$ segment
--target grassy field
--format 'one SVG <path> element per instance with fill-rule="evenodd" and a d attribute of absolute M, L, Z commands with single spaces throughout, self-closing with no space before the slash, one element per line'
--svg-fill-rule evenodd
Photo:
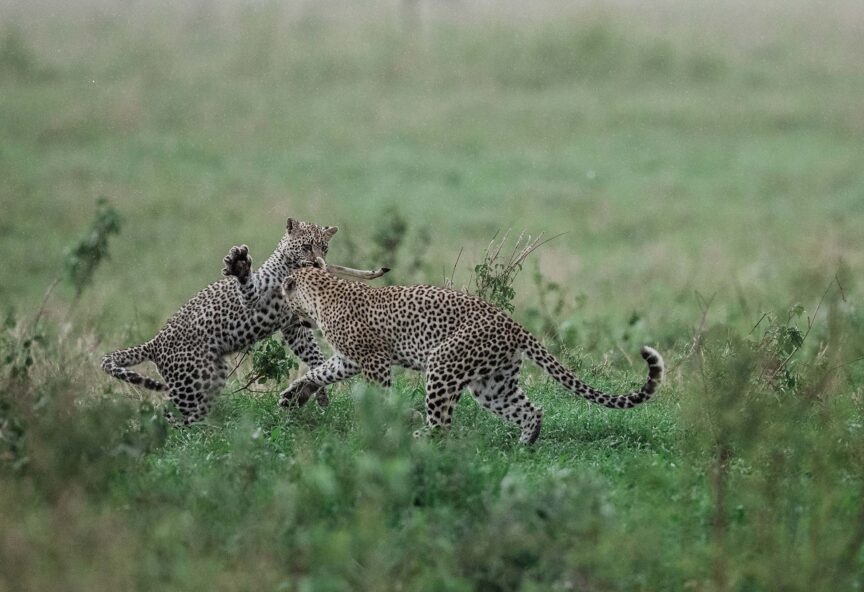
<path fill-rule="evenodd" d="M 734 591 L 864 590 L 864 313 L 860 310 L 864 242 L 864 10 L 851 0 L 774 2 L 532 3 L 429 2 L 412 15 L 395 3 L 147 2 L 6 2 L 0 12 L 0 308 L 0 592 L 34 590 L 654 590 Z M 626 391 L 644 377 L 638 347 L 650 343 L 666 355 L 670 376 L 656 402 L 624 413 L 588 406 L 534 370 L 523 372 L 524 390 L 545 409 L 545 426 L 536 447 L 521 447 L 516 432 L 463 397 L 449 438 L 413 440 L 423 402 L 420 377 L 401 372 L 392 393 L 356 381 L 334 389 L 332 406 L 283 412 L 275 404 L 281 383 L 235 393 L 250 366 L 244 361 L 206 424 L 178 431 L 165 426 L 158 401 L 108 378 L 97 368 L 101 353 L 146 340 L 191 294 L 220 276 L 221 259 L 232 244 L 248 243 L 258 263 L 273 249 L 288 216 L 340 227 L 328 257 L 334 263 L 394 267 L 390 281 L 443 283 L 452 273 L 455 286 L 473 287 L 472 270 L 496 232 L 560 235 L 531 256 L 515 284 L 515 314 L 593 386 Z M 122 216 L 121 230 L 79 297 L 64 280 L 65 251 L 86 237 L 100 195 Z"/>

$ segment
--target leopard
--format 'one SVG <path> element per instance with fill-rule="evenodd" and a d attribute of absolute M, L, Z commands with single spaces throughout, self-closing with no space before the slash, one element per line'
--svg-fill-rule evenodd
<path fill-rule="evenodd" d="M 100 367 L 114 378 L 154 391 L 165 391 L 179 413 L 167 412 L 166 416 L 173 424 L 188 425 L 204 420 L 214 399 L 223 389 L 229 374 L 226 356 L 246 351 L 258 341 L 281 331 L 285 342 L 298 358 L 311 368 L 321 365 L 325 360 L 310 328 L 284 306 L 281 284 L 291 271 L 306 266 L 324 266 L 330 240 L 339 229 L 335 226 L 319 226 L 314 223 L 288 218 L 285 231 L 273 253 L 255 271 L 247 245 L 233 246 L 223 260 L 223 278 L 202 289 L 171 316 L 155 336 L 143 344 L 105 354 Z M 346 275 L 366 279 L 382 276 L 389 268 L 367 271 L 337 266 L 330 267 Z M 129 368 L 148 361 L 153 362 L 164 382 L 140 374 Z M 314 395 L 319 405 L 325 406 L 330 402 L 326 390 L 320 389 Z"/>
<path fill-rule="evenodd" d="M 284 304 L 292 313 L 319 329 L 335 353 L 328 360 L 307 371 L 280 394 L 279 405 L 289 407 L 316 389 L 359 375 L 388 389 L 392 383 L 392 367 L 397 366 L 425 373 L 425 425 L 415 436 L 444 432 L 451 424 L 454 407 L 467 388 L 482 407 L 522 430 L 518 441 L 527 445 L 534 444 L 539 436 L 543 417 L 542 410 L 529 401 L 518 383 L 523 356 L 532 361 L 568 390 L 592 403 L 615 409 L 628 409 L 649 401 L 656 393 L 663 379 L 664 361 L 659 352 L 650 346 L 641 347 L 641 356 L 648 365 L 648 379 L 639 389 L 623 395 L 607 394 L 586 384 L 552 355 L 536 337 L 502 310 L 473 295 L 443 287 L 424 285 L 375 287 L 339 278 L 321 268 L 302 268 L 292 272 L 283 282 Z"/>

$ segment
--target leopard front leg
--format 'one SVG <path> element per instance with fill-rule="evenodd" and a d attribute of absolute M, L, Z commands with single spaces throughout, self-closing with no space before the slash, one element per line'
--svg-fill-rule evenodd
<path fill-rule="evenodd" d="M 296 355 L 300 359 L 311 369 L 321 366 L 325 360 L 311 330 L 292 319 L 292 321 L 286 324 L 282 329 L 283 336 L 286 343 Z M 325 388 L 321 387 L 314 392 L 318 405 L 324 407 L 329 406 L 329 399 Z M 298 400 L 299 405 L 304 404 L 309 397 L 311 393 Z"/>
<path fill-rule="evenodd" d="M 251 272 L 252 268 L 252 260 L 249 254 L 248 246 L 244 245 L 232 247 L 229 252 L 223 259 L 224 266 L 222 272 L 227 277 L 236 277 L 245 303 L 249 307 L 257 302 L 259 295 L 254 279 Z"/>
<path fill-rule="evenodd" d="M 322 387 L 344 380 L 359 373 L 361 369 L 359 365 L 352 361 L 339 355 L 335 355 L 322 364 L 310 369 L 304 376 L 298 379 L 280 394 L 279 406 L 288 407 L 296 404 L 303 405 L 310 396 Z"/>

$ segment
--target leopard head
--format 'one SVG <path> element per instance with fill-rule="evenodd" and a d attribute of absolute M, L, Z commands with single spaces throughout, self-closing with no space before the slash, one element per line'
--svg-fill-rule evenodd
<path fill-rule="evenodd" d="M 295 269 L 309 266 L 322 267 L 327 254 L 329 241 L 338 230 L 335 226 L 322 227 L 315 224 L 288 218 L 286 226 L 286 231 L 279 243 L 279 250 L 289 269 Z"/>

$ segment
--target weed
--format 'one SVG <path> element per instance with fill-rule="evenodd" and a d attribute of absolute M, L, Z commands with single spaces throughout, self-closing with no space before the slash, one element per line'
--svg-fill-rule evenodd
<path fill-rule="evenodd" d="M 388 206 L 375 216 L 376 222 L 367 243 L 359 243 L 350 232 L 346 232 L 343 240 L 344 251 L 350 254 L 347 260 L 351 265 L 363 267 L 370 265 L 390 267 L 393 271 L 385 276 L 383 280 L 387 284 L 417 282 L 427 277 L 431 266 L 427 258 L 431 237 L 428 227 L 421 224 L 413 224 L 396 206 Z"/>
<path fill-rule="evenodd" d="M 85 288 L 92 284 L 94 273 L 102 261 L 109 256 L 109 239 L 111 235 L 119 234 L 122 225 L 119 213 L 111 206 L 106 198 L 100 197 L 97 201 L 97 207 L 94 219 L 88 231 L 71 247 L 66 250 L 64 262 L 64 268 L 66 277 L 75 290 L 76 298 L 80 297 Z"/>
<path fill-rule="evenodd" d="M 502 250 L 509 237 L 509 229 L 501 237 L 496 244 L 497 232 L 485 250 L 482 261 L 473 268 L 473 294 L 506 311 L 512 313 L 514 309 L 513 301 L 515 294 L 513 284 L 525 261 L 530 254 L 545 243 L 553 239 L 542 240 L 542 234 L 533 239 L 522 231 L 515 242 L 509 255 L 503 255 Z"/>
<path fill-rule="evenodd" d="M 383 262 L 384 266 L 395 266 L 400 248 L 404 243 L 409 226 L 408 222 L 396 207 L 386 209 L 381 215 L 372 235 L 372 260 Z"/>
<path fill-rule="evenodd" d="M 251 370 L 247 373 L 245 388 L 254 383 L 263 384 L 270 382 L 280 383 L 286 381 L 291 372 L 299 367 L 297 360 L 289 354 L 283 341 L 275 336 L 271 336 L 256 343 L 250 351 L 251 355 Z"/>
<path fill-rule="evenodd" d="M 536 334 L 549 337 L 547 345 L 553 353 L 561 353 L 563 348 L 573 347 L 578 344 L 579 332 L 577 326 L 570 317 L 584 304 L 585 300 L 584 294 L 573 297 L 565 287 L 556 282 L 547 279 L 541 272 L 539 262 L 535 261 L 532 278 L 536 294 L 536 304 L 527 306 L 524 314 L 526 325 Z"/>

